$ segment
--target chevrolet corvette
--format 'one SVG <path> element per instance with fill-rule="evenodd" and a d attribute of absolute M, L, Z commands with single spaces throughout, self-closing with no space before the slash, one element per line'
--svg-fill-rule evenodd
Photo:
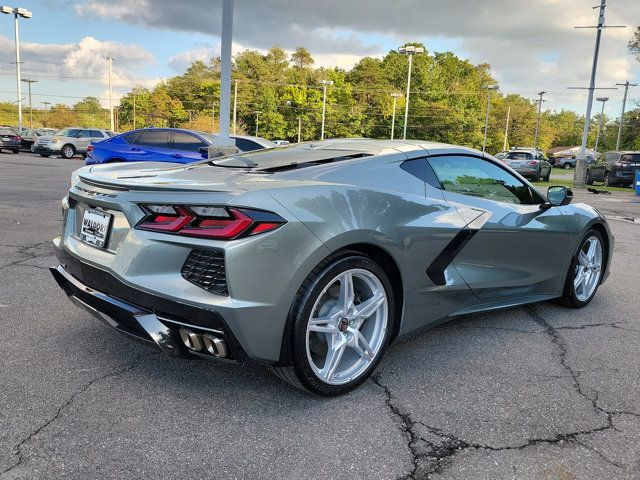
<path fill-rule="evenodd" d="M 340 139 L 233 155 L 177 167 L 157 162 L 88 166 L 74 172 L 69 193 L 63 200 L 62 235 L 54 240 L 60 264 L 50 272 L 72 301 L 105 323 L 130 337 L 155 345 L 168 355 L 226 359 L 265 364 L 284 381 L 311 393 L 326 396 L 342 394 L 354 388 L 370 376 L 390 343 L 423 329 L 460 316 L 553 299 L 573 308 L 586 307 L 608 275 L 614 240 L 604 217 L 588 204 L 572 204 L 571 189 L 551 186 L 545 196 L 507 165 L 477 150 L 432 142 Z"/>

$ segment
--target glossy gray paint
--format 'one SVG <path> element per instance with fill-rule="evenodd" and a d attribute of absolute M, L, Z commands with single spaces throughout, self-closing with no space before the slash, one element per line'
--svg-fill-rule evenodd
<path fill-rule="evenodd" d="M 405 336 L 416 329 L 461 314 L 541 300 L 560 296 L 571 257 L 583 233 L 594 221 L 608 230 L 604 218 L 586 204 L 541 209 L 539 205 L 514 205 L 447 192 L 426 183 L 400 168 L 402 161 L 439 154 L 484 155 L 476 150 L 428 142 L 406 141 L 332 140 L 279 150 L 292 158 L 302 149 L 370 153 L 369 157 L 323 164 L 272 174 L 248 172 L 243 169 L 215 167 L 204 163 L 167 168 L 166 164 L 145 163 L 86 167 L 75 172 L 67 203 L 72 205 L 66 218 L 61 248 L 82 261 L 105 270 L 133 288 L 220 313 L 250 358 L 270 362 L 279 361 L 288 313 L 300 285 L 317 264 L 333 252 L 357 244 L 371 245 L 389 254 L 400 270 L 404 296 L 399 334 Z M 226 242 L 191 238 L 132 229 L 144 215 L 138 203 L 167 203 L 228 205 L 269 210 L 288 220 L 286 225 L 273 232 Z M 230 297 L 220 297 L 183 280 L 179 271 L 191 249 L 206 246 L 225 249 Z M 77 235 L 82 212 L 88 206 L 102 208 L 114 215 L 114 227 L 107 249 L 100 250 L 79 241 Z M 438 286 L 426 274 L 426 268 L 467 224 L 478 231 L 444 272 L 446 283 Z M 503 164 L 486 155 L 484 157 L 527 182 Z M 609 259 L 614 244 L 609 232 Z"/>

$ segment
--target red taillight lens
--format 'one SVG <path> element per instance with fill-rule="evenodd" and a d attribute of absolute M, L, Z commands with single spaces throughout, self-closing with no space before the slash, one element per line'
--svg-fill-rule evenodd
<path fill-rule="evenodd" d="M 135 227 L 144 230 L 150 230 L 189 236 L 225 240 L 272 231 L 283 225 L 286 221 L 274 213 L 254 210 L 221 207 L 197 206 L 192 207 L 181 205 L 170 206 L 164 205 L 143 205 L 142 207 L 148 215 Z"/>
<path fill-rule="evenodd" d="M 87 152 L 90 152 L 94 150 L 94 146 L 92 145 L 88 145 L 87 148 Z"/>
<path fill-rule="evenodd" d="M 532 161 L 528 161 L 526 165 L 535 166 L 539 163 L 537 161 L 533 160 Z"/>

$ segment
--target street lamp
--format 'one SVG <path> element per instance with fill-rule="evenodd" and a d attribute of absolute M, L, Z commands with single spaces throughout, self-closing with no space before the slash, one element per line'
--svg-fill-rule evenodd
<path fill-rule="evenodd" d="M 334 82 L 330 80 L 321 80 L 321 82 L 320 82 L 323 86 L 323 96 L 322 113 L 321 132 L 321 136 L 320 140 L 324 139 L 325 124 L 326 102 L 326 98 L 327 86 L 330 86 L 334 84 Z"/>
<path fill-rule="evenodd" d="M 401 97 L 403 95 L 399 93 L 390 93 L 391 97 L 393 97 L 392 121 L 391 130 L 391 134 L 390 139 L 394 139 L 395 124 L 396 106 L 397 99 Z"/>
<path fill-rule="evenodd" d="M 252 112 L 256 115 L 255 128 L 255 134 L 256 138 L 258 136 L 259 122 L 259 114 L 263 112 L 260 111 L 256 111 Z"/>
<path fill-rule="evenodd" d="M 22 102 L 21 89 L 20 66 L 19 41 L 19 29 L 18 16 L 27 19 L 32 18 L 32 12 L 25 8 L 17 7 L 11 7 L 2 5 L 4 6 L 0 6 L 0 11 L 5 14 L 13 14 L 14 16 L 15 37 L 16 77 L 18 104 L 18 131 L 22 131 Z"/>
<path fill-rule="evenodd" d="M 538 105 L 537 115 L 536 120 L 536 124 L 534 138 L 534 144 L 533 146 L 535 150 L 537 147 L 538 136 L 540 121 L 541 109 L 542 103 L 546 100 L 543 100 L 543 96 L 548 92 L 544 91 L 540 91 L 542 92 L 538 92 L 539 98 L 537 101 Z"/>
<path fill-rule="evenodd" d="M 603 119 L 605 103 L 609 100 L 609 97 L 598 97 L 597 96 L 596 101 L 602 102 L 601 115 L 599 120 L 596 139 L 595 148 L 595 152 L 597 152 L 599 141 L 601 130 L 603 123 Z"/>
<path fill-rule="evenodd" d="M 409 59 L 407 81 L 407 85 L 405 105 L 405 114 L 403 130 L 403 139 L 406 139 L 407 128 L 408 122 L 408 114 L 410 91 L 411 78 L 412 62 L 413 55 L 425 52 L 423 47 L 416 47 L 412 45 L 406 45 L 398 49 L 399 53 L 408 55 Z"/>
<path fill-rule="evenodd" d="M 38 81 L 37 80 L 29 79 L 22 79 L 22 82 L 28 83 L 28 87 L 29 109 L 29 121 L 30 119 L 29 128 L 33 130 L 33 124 L 32 105 L 32 101 L 31 84 L 33 83 L 37 83 Z"/>
<path fill-rule="evenodd" d="M 482 150 L 484 152 L 486 147 L 488 124 L 490 110 L 491 92 L 498 89 L 498 85 L 488 85 L 486 86 L 482 86 L 482 90 L 483 89 L 487 90 L 488 94 L 487 99 L 487 104 L 485 121 L 484 134 Z"/>

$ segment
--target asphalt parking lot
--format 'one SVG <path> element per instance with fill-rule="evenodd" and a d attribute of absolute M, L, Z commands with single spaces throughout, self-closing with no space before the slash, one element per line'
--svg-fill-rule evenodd
<path fill-rule="evenodd" d="M 68 187 L 70 172 L 82 165 L 81 160 L 46 159 L 26 154 L 0 154 L 0 353 L 0 477 L 4 479 L 61 478 L 365 478 L 506 479 L 640 478 L 640 295 L 640 219 L 640 197 L 617 192 L 611 195 L 578 195 L 608 215 L 617 243 L 610 277 L 587 308 L 574 311 L 549 303 L 474 316 L 450 323 L 390 348 L 372 381 L 342 398 L 320 399 L 295 391 L 261 368 L 224 363 L 172 359 L 112 331 L 69 302 L 46 269 L 55 264 L 51 240 L 60 229 L 60 201 Z"/>

